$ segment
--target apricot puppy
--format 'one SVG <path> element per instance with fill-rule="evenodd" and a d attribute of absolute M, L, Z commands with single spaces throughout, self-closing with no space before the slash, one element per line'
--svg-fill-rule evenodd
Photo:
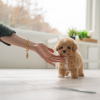
<path fill-rule="evenodd" d="M 65 59 L 64 61 L 63 59 L 63 61 L 59 63 L 58 70 L 60 77 L 63 77 L 68 76 L 69 73 L 71 73 L 72 78 L 78 78 L 80 76 L 84 76 L 83 69 L 83 60 L 80 54 L 77 49 L 78 49 L 78 47 L 76 43 L 73 39 L 69 38 L 63 38 L 60 40 L 59 41 L 55 48 L 59 55 L 63 56 Z"/>

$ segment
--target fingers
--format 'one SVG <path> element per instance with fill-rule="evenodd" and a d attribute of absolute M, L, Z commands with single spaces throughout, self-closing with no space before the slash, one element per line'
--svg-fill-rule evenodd
<path fill-rule="evenodd" d="M 39 47 L 36 52 L 48 63 L 54 66 L 56 65 L 52 62 L 61 62 L 63 58 L 64 59 L 65 58 L 58 55 L 54 55 L 53 52 L 54 54 L 54 50 L 50 48 L 43 44 L 42 44 L 40 45 L 39 46 Z M 52 56 L 54 59 L 51 59 Z"/>
<path fill-rule="evenodd" d="M 61 62 L 63 60 L 61 59 L 52 59 L 44 56 L 43 59 L 48 63 L 54 66 L 56 65 L 52 62 Z"/>
<path fill-rule="evenodd" d="M 41 49 L 41 52 L 38 52 L 37 50 L 37 52 L 41 57 L 42 58 L 48 63 L 54 66 L 56 65 L 51 61 L 47 59 L 49 58 L 46 56 L 45 55 L 42 51 Z"/>
<path fill-rule="evenodd" d="M 59 55 L 52 54 L 51 56 L 56 57 L 65 58 Z"/>
<path fill-rule="evenodd" d="M 56 62 L 54 61 L 60 62 L 64 59 L 58 58 L 53 58 L 52 61 L 53 61 Z"/>
<path fill-rule="evenodd" d="M 50 56 L 54 58 L 53 59 L 57 60 L 61 60 L 65 59 L 65 58 L 58 55 L 51 54 L 53 55 Z"/>
<path fill-rule="evenodd" d="M 46 60 L 47 62 L 48 63 L 54 66 L 56 65 L 51 61 L 49 60 Z"/>
<path fill-rule="evenodd" d="M 45 61 L 50 64 L 54 66 L 56 65 L 53 63 L 53 62 L 46 58 L 44 58 Z"/>
<path fill-rule="evenodd" d="M 56 65 L 52 62 L 61 62 L 62 60 L 62 59 L 58 57 L 59 58 L 55 57 L 56 58 L 52 59 L 49 57 L 43 55 L 42 58 L 48 63 L 54 66 Z"/>
<path fill-rule="evenodd" d="M 54 59 L 48 58 L 49 61 L 54 62 L 61 62 L 63 60 L 59 59 Z"/>
<path fill-rule="evenodd" d="M 48 48 L 48 50 L 52 53 L 54 53 L 54 50 L 52 48 Z"/>

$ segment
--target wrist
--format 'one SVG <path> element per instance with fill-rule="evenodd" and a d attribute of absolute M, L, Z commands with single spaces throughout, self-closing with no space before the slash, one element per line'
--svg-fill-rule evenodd
<path fill-rule="evenodd" d="M 29 44 L 29 50 L 33 51 L 37 51 L 36 50 L 37 43 L 33 42 L 30 41 Z"/>
<path fill-rule="evenodd" d="M 43 44 L 44 43 L 39 43 L 31 42 L 30 40 L 29 46 L 29 50 L 37 52 L 39 50 L 37 49 L 41 49 L 40 48 Z"/>

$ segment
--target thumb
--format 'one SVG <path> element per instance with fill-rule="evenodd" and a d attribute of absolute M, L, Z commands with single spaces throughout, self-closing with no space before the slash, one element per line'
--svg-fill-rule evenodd
<path fill-rule="evenodd" d="M 52 53 L 54 53 L 54 50 L 52 48 L 48 48 L 48 50 Z"/>

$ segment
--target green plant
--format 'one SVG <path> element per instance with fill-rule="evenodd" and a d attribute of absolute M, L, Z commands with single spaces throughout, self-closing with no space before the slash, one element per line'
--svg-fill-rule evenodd
<path fill-rule="evenodd" d="M 81 32 L 81 29 L 78 33 L 79 39 L 88 38 L 89 38 L 89 34 L 86 30 L 82 30 Z"/>
<path fill-rule="evenodd" d="M 73 28 L 71 29 L 69 28 L 67 33 L 69 33 L 67 34 L 71 37 L 75 37 L 78 33 L 76 29 L 77 28 Z"/>

